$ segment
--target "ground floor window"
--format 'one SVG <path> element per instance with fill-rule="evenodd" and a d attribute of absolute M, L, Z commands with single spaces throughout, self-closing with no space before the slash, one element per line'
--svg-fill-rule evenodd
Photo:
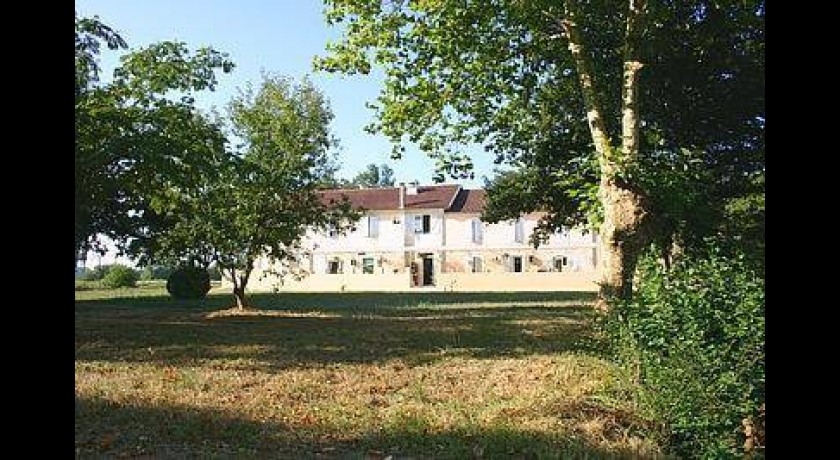
<path fill-rule="evenodd" d="M 553 271 L 558 272 L 562 272 L 565 266 L 568 265 L 568 261 L 566 257 L 564 256 L 556 256 L 553 260 Z"/>
<path fill-rule="evenodd" d="M 363 257 L 362 272 L 364 274 L 373 274 L 374 272 L 374 258 L 368 257 L 364 258 Z"/>
<path fill-rule="evenodd" d="M 520 256 L 515 256 L 511 257 L 511 271 L 514 272 L 518 273 L 523 271 L 522 257 Z"/>
<path fill-rule="evenodd" d="M 327 272 L 329 274 L 338 274 L 342 273 L 341 266 L 341 261 L 337 259 L 333 259 L 333 260 L 328 261 Z"/>
<path fill-rule="evenodd" d="M 470 266 L 471 264 L 471 272 L 474 273 L 481 273 L 483 270 L 481 257 L 480 257 L 475 256 L 471 258 Z"/>

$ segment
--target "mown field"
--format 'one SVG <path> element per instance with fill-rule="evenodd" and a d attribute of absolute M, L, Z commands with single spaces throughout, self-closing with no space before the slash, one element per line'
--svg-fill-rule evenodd
<path fill-rule="evenodd" d="M 602 351 L 592 329 L 591 293 L 456 294 L 452 293 L 372 294 L 255 294 L 253 303 L 268 311 L 266 315 L 239 317 L 209 315 L 230 305 L 230 295 L 212 295 L 204 301 L 176 301 L 165 296 L 160 285 L 113 291 L 77 286 L 75 310 L 75 437 L 77 457 L 326 458 L 601 458 L 658 456 L 658 448 L 644 435 L 643 424 L 628 401 L 628 389 Z"/>

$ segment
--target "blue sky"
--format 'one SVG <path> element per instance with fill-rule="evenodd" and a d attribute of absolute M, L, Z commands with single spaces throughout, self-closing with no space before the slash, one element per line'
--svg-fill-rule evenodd
<path fill-rule="evenodd" d="M 221 74 L 217 91 L 197 96 L 197 104 L 205 109 L 215 106 L 221 109 L 245 82 L 259 83 L 261 71 L 275 72 L 299 79 L 307 73 L 330 100 L 335 117 L 331 128 L 339 140 L 340 177 L 350 178 L 369 163 L 385 163 L 393 168 L 398 182 L 416 180 L 430 184 L 434 168 L 431 160 L 417 150 L 410 148 L 401 160 L 390 160 L 390 143 L 382 136 L 375 136 L 364 132 L 362 128 L 372 120 L 373 112 L 365 107 L 365 101 L 374 101 L 380 90 L 381 74 L 375 72 L 367 76 L 344 76 L 313 72 L 312 57 L 323 53 L 327 42 L 339 39 L 339 29 L 327 27 L 322 14 L 323 6 L 320 0 L 121 0 L 76 0 L 76 12 L 82 16 L 98 16 L 122 35 L 132 49 L 163 40 L 178 40 L 186 42 L 192 49 L 207 45 L 228 53 L 237 66 L 231 74 Z M 492 159 L 475 146 L 466 151 L 472 154 L 477 179 L 456 181 L 470 187 L 482 185 L 482 176 L 492 176 Z M 104 50 L 102 56 L 102 67 L 108 75 L 118 61 L 116 52 Z"/>

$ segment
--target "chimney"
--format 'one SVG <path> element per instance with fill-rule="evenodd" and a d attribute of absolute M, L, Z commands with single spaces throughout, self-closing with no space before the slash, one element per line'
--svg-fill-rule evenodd
<path fill-rule="evenodd" d="M 400 182 L 398 190 L 399 194 L 399 208 L 400 210 L 404 209 L 406 188 L 404 183 Z"/>
<path fill-rule="evenodd" d="M 417 195 L 418 193 L 419 188 L 419 184 L 416 180 L 409 183 L 407 188 L 406 191 L 408 195 Z"/>

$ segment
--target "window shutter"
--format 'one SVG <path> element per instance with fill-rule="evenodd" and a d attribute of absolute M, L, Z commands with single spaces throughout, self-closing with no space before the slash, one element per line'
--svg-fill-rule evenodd
<path fill-rule="evenodd" d="M 474 219 L 472 222 L 472 239 L 473 243 L 477 243 L 478 244 L 482 243 L 483 236 L 482 233 L 482 225 L 480 220 Z"/>
<path fill-rule="evenodd" d="M 479 273 L 483 271 L 482 263 L 482 259 L 476 256 L 472 258 L 472 260 L 471 265 L 473 274 L 474 273 Z"/>
<path fill-rule="evenodd" d="M 378 237 L 379 221 L 379 216 L 368 216 L 368 236 L 373 238 Z"/>

